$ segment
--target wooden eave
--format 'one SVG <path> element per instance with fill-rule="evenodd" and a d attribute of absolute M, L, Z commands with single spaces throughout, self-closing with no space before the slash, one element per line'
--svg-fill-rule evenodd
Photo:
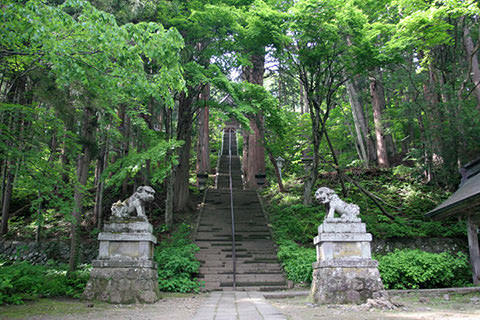
<path fill-rule="evenodd" d="M 467 215 L 471 214 L 475 216 L 475 220 L 480 219 L 480 211 L 476 207 L 480 206 L 480 173 L 470 177 L 460 186 L 458 190 L 445 201 L 434 209 L 428 212 L 425 216 L 436 220 L 444 219 L 453 215 Z"/>

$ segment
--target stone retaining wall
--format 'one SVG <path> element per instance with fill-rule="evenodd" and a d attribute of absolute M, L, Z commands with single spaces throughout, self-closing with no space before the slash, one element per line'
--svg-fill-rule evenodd
<path fill-rule="evenodd" d="M 375 236 L 372 242 L 371 241 L 372 254 L 377 255 L 384 255 L 397 249 L 418 249 L 420 250 L 434 253 L 449 252 L 455 253 L 461 251 L 468 254 L 468 244 L 466 239 L 440 238 L 403 238 L 383 240 L 384 239 L 375 239 Z"/>
<path fill-rule="evenodd" d="M 68 263 L 70 250 L 70 242 L 64 241 L 49 241 L 37 243 L 33 242 L 11 241 L 0 241 L 0 254 L 12 261 L 21 261 L 25 260 L 35 264 L 44 264 L 49 260 L 53 260 L 64 263 Z M 98 255 L 98 245 L 96 241 L 89 242 L 80 244 L 80 250 L 79 263 L 90 263 Z"/>

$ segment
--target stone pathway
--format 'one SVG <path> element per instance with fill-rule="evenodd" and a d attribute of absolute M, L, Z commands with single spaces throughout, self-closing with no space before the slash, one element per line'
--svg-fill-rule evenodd
<path fill-rule="evenodd" d="M 230 291 L 225 291 L 221 292 L 213 292 L 210 295 L 199 309 L 193 319 L 194 320 L 285 320 L 287 319 L 280 311 L 267 302 L 262 293 L 249 291 L 238 292 Z"/>

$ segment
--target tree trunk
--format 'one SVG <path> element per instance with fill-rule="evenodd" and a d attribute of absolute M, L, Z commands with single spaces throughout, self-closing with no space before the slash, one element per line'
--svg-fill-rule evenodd
<path fill-rule="evenodd" d="M 423 84 L 424 93 L 424 97 L 427 103 L 425 109 L 425 115 L 428 121 L 424 121 L 424 129 L 429 145 L 426 149 L 426 173 L 427 183 L 435 179 L 435 173 L 433 169 L 436 161 L 438 161 L 443 156 L 442 147 L 442 132 L 443 128 L 441 127 L 444 119 L 444 115 L 441 109 L 439 92 L 438 87 L 438 82 L 435 70 L 431 62 L 429 65 L 427 81 Z"/>
<path fill-rule="evenodd" d="M 247 151 L 248 155 L 246 160 L 242 159 L 246 164 L 246 187 L 254 189 L 258 188 L 256 176 L 258 174 L 265 174 L 265 154 L 263 142 L 264 129 L 263 126 L 264 125 L 263 116 L 261 112 L 250 117 L 250 127 L 251 131 L 248 136 L 248 140 Z M 244 67 L 243 72 L 243 76 L 245 80 L 251 83 L 263 86 L 263 77 L 265 69 L 264 65 L 265 63 L 265 54 L 250 55 L 250 62 L 252 63 L 252 67 Z"/>
<path fill-rule="evenodd" d="M 470 35 L 470 31 L 468 25 L 464 23 L 465 17 L 461 17 L 461 21 L 463 24 L 463 35 L 464 45 L 466 53 L 467 63 L 468 61 L 471 71 L 471 79 L 474 85 L 474 92 L 477 99 L 477 108 L 480 112 L 480 70 L 477 53 L 474 44 Z"/>
<path fill-rule="evenodd" d="M 281 175 L 280 170 L 275 159 L 273 155 L 270 151 L 267 150 L 268 157 L 274 168 L 275 173 L 280 192 L 285 192 L 285 190 L 283 184 Z"/>
<path fill-rule="evenodd" d="M 121 157 L 124 157 L 128 155 L 130 146 L 130 119 L 126 111 L 126 106 L 123 104 L 121 104 L 119 110 L 119 117 L 121 122 L 119 130 L 123 136 L 123 140 L 121 144 Z M 127 176 L 122 183 L 122 190 L 121 188 L 122 197 L 126 197 L 128 194 L 128 185 L 129 179 Z"/>
<path fill-rule="evenodd" d="M 383 106 L 382 113 L 382 120 L 383 126 L 385 130 L 384 132 L 386 132 L 384 136 L 385 141 L 387 150 L 387 154 L 389 158 L 390 159 L 394 158 L 396 154 L 396 147 L 395 142 L 391 133 L 391 125 L 390 120 L 386 114 L 386 108 L 389 103 L 385 103 Z M 386 94 L 387 102 L 389 102 L 389 98 L 388 94 Z M 383 85 L 382 83 L 382 87 L 383 89 Z"/>
<path fill-rule="evenodd" d="M 263 133 L 261 128 L 263 127 L 263 117 L 261 113 L 250 120 L 250 127 L 252 131 L 248 137 L 248 151 L 247 174 L 246 184 L 248 188 L 254 189 L 258 188 L 256 176 L 258 174 L 265 174 L 265 160 L 263 140 Z"/>
<path fill-rule="evenodd" d="M 316 179 L 317 178 L 313 178 L 311 172 L 310 175 L 304 182 L 304 191 L 303 204 L 306 206 L 308 206 L 312 204 L 312 191 L 313 185 Z"/>
<path fill-rule="evenodd" d="M 107 166 L 108 162 L 108 150 L 109 146 L 108 145 L 109 140 L 106 136 L 104 145 L 97 161 L 97 165 L 96 169 L 97 179 L 95 200 L 94 211 L 94 216 L 96 220 L 97 229 L 101 231 L 103 226 L 104 215 L 103 210 L 103 204 L 104 182 L 101 176 L 105 170 Z"/>
<path fill-rule="evenodd" d="M 2 218 L 0 230 L 0 236 L 5 236 L 8 231 L 8 224 L 10 204 L 14 183 L 16 176 L 16 171 L 18 171 L 20 160 L 21 159 L 11 158 L 5 158 L 4 178 L 3 185 L 4 187 L 2 195 Z M 26 86 L 27 78 L 20 76 L 15 79 L 10 90 L 6 95 L 6 101 L 12 103 L 26 105 L 32 101 L 27 101 L 25 91 L 26 93 Z M 15 133 L 18 127 L 19 133 L 16 139 L 22 143 L 24 138 L 23 135 L 26 125 L 20 115 L 18 118 L 12 115 L 6 128 Z M 14 147 L 9 141 L 6 145 L 9 148 Z M 17 170 L 14 170 L 14 166 L 16 166 Z M 20 149 L 24 149 L 22 146 Z M 19 150 L 22 152 L 25 150 Z"/>
<path fill-rule="evenodd" d="M 5 236 L 8 231 L 8 224 L 10 204 L 11 197 L 13 189 L 14 173 L 11 161 L 7 161 L 5 171 L 6 169 L 5 184 L 2 202 L 2 217 L 0 235 Z"/>
<path fill-rule="evenodd" d="M 342 189 L 342 195 L 347 198 L 347 191 L 344 182 L 344 178 L 343 172 L 340 166 L 332 144 L 327 131 L 325 130 L 324 134 L 327 142 L 327 144 L 331 152 L 333 160 L 334 160 L 335 167 Z"/>
<path fill-rule="evenodd" d="M 69 182 L 68 167 L 70 164 L 70 160 L 68 156 L 68 152 L 67 147 L 68 149 L 68 144 L 67 142 L 69 138 L 68 134 L 68 130 L 65 130 L 65 133 L 63 134 L 61 151 L 60 158 L 61 166 L 62 170 L 62 174 L 61 174 L 64 185 L 68 185 Z"/>
<path fill-rule="evenodd" d="M 303 84 L 301 82 L 299 83 L 300 89 L 300 112 L 301 114 L 305 114 L 307 112 L 308 108 L 308 104 L 307 95 Z"/>
<path fill-rule="evenodd" d="M 247 178 L 247 173 L 248 165 L 247 167 L 248 159 L 248 147 L 249 137 L 250 133 L 244 128 L 242 131 L 243 144 L 242 153 L 242 171 L 243 177 L 245 182 Z"/>
<path fill-rule="evenodd" d="M 210 171 L 209 148 L 209 111 L 208 102 L 210 95 L 210 86 L 208 83 L 203 89 L 201 94 L 200 99 L 202 106 L 199 111 L 198 118 L 198 134 L 197 155 L 196 170 L 197 174 L 206 174 Z"/>
<path fill-rule="evenodd" d="M 173 186 L 175 181 L 175 175 L 174 177 L 175 171 L 172 164 L 172 169 L 169 175 L 166 180 L 166 189 L 165 212 L 165 224 L 169 230 L 172 225 L 173 219 L 173 206 L 174 190 Z M 169 108 L 168 110 L 165 110 L 165 128 L 166 134 L 169 140 L 173 138 L 172 119 L 172 109 Z M 172 154 L 172 150 L 168 149 L 166 156 L 166 160 L 171 162 Z"/>
<path fill-rule="evenodd" d="M 74 188 L 74 208 L 72 213 L 73 219 L 71 229 L 70 258 L 69 256 L 69 272 L 73 271 L 76 269 L 78 257 L 79 233 L 80 224 L 83 213 L 83 201 L 85 189 L 87 183 L 89 166 L 92 154 L 91 148 L 95 142 L 96 118 L 93 109 L 89 105 L 84 110 L 81 128 L 80 129 L 80 135 L 84 144 L 82 147 L 81 153 L 77 156 L 77 176 Z"/>
<path fill-rule="evenodd" d="M 359 148 L 359 157 L 368 168 L 369 161 L 368 150 L 366 144 L 368 137 L 367 129 L 361 103 L 360 98 L 354 84 L 353 80 L 349 80 L 345 83 L 352 111 L 353 116 L 356 135 L 358 148 Z"/>
<path fill-rule="evenodd" d="M 310 116 L 312 123 L 312 129 L 313 161 L 310 163 L 305 163 L 305 168 L 306 178 L 304 184 L 304 205 L 312 205 L 312 189 L 315 184 L 317 178 L 319 163 L 319 151 L 325 128 L 325 122 L 328 117 L 328 112 L 324 115 L 324 119 L 322 119 L 321 112 L 321 104 L 317 103 L 313 100 L 309 102 L 309 108 Z M 306 157 L 309 150 L 304 150 L 304 157 Z"/>
<path fill-rule="evenodd" d="M 377 79 L 372 77 L 370 80 L 370 92 L 372 99 L 372 105 L 375 128 L 376 141 L 377 159 L 379 167 L 383 168 L 387 168 L 390 166 L 388 158 L 386 145 L 384 137 L 384 129 L 382 121 L 382 109 L 384 109 L 385 104 L 385 100 L 383 88 L 381 84 Z"/>
<path fill-rule="evenodd" d="M 175 170 L 174 199 L 174 211 L 180 211 L 184 210 L 188 202 L 189 196 L 189 185 L 190 163 L 190 153 L 192 141 L 192 123 L 193 119 L 192 108 L 192 97 L 182 92 L 179 103 L 178 117 L 177 134 L 177 140 L 181 140 L 185 143 L 178 149 L 178 164 Z"/>
<path fill-rule="evenodd" d="M 5 191 L 7 175 L 7 159 L 2 159 L 1 171 L 0 180 L 1 178 L 0 191 L 0 207 L 4 206 L 3 205 L 4 191 Z M 1 226 L 0 229 L 1 231 Z M 1 232 L 0 234 L 1 236 Z"/>
<path fill-rule="evenodd" d="M 42 212 L 43 208 L 42 207 L 42 196 L 40 192 L 38 192 L 38 198 L 39 202 L 37 210 L 37 226 L 35 234 L 35 240 L 36 244 L 39 244 L 40 242 L 41 236 L 41 232 L 44 222 L 44 218 Z"/>
<path fill-rule="evenodd" d="M 174 195 L 174 191 L 175 175 L 175 171 L 172 171 L 167 179 L 167 187 L 165 205 L 165 224 L 166 226 L 169 231 L 173 223 L 173 217 Z"/>

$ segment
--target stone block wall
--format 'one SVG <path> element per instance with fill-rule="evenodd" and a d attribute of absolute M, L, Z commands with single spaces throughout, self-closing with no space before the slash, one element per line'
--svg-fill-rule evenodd
<path fill-rule="evenodd" d="M 68 263 L 70 251 L 70 243 L 67 241 L 47 241 L 36 243 L 37 242 L 14 241 L 0 241 L 0 255 L 11 261 L 28 261 L 33 264 L 45 264 L 48 260 L 52 260 L 63 263 Z M 91 263 L 92 260 L 96 258 L 98 251 L 98 241 L 89 241 L 80 244 L 80 254 L 79 259 L 80 263 Z"/>

